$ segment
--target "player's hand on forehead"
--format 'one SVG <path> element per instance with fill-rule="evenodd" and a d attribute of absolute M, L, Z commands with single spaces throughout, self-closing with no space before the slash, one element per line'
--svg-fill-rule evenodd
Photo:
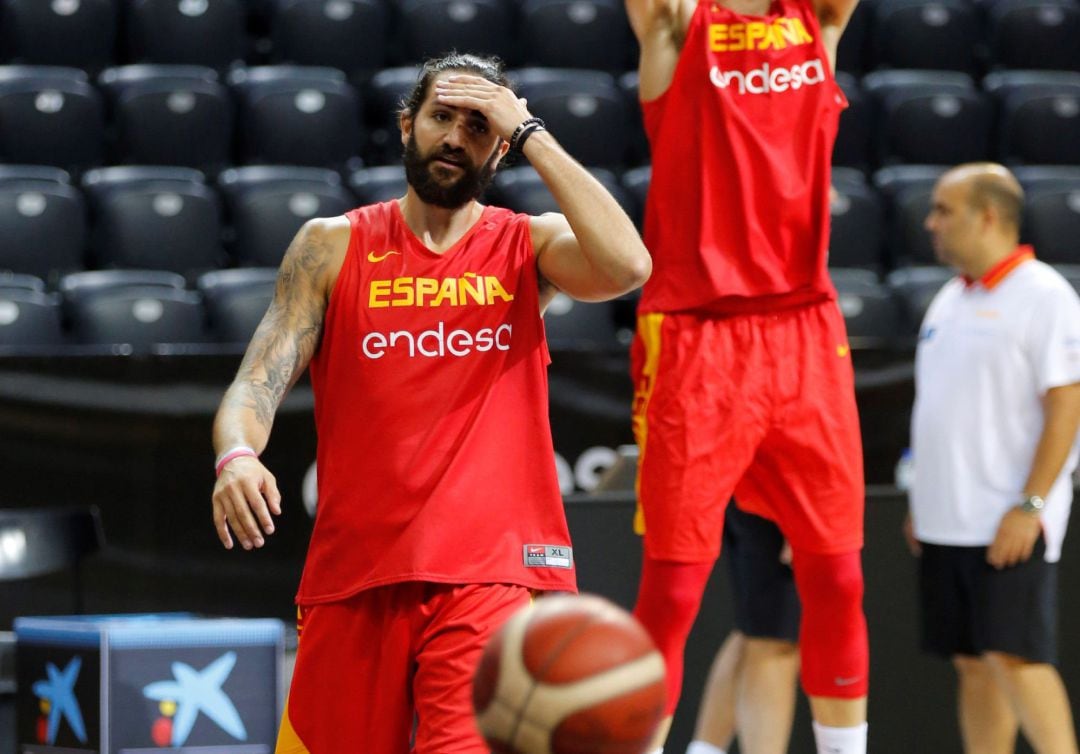
<path fill-rule="evenodd" d="M 487 119 L 490 125 L 504 140 L 508 140 L 520 123 L 531 116 L 527 108 L 526 100 L 518 97 L 509 89 L 478 76 L 461 73 L 437 78 L 434 83 L 436 102 L 444 105 L 469 109 L 477 111 Z"/>

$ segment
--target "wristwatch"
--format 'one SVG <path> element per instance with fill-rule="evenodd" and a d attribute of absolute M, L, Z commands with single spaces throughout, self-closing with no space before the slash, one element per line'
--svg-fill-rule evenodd
<path fill-rule="evenodd" d="M 1045 501 L 1041 496 L 1035 495 L 1028 495 L 1023 497 L 1018 507 L 1024 512 L 1029 514 L 1038 515 L 1045 509 Z"/>

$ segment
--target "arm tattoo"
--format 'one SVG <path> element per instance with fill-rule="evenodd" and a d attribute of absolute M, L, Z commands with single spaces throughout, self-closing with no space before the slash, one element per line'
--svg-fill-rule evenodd
<path fill-rule="evenodd" d="M 257 329 L 245 354 L 229 397 L 230 403 L 253 411 L 258 422 L 269 431 L 276 411 L 286 393 L 303 372 L 315 351 L 321 334 L 328 294 L 322 285 L 328 263 L 333 255 L 330 242 L 324 230 L 317 227 L 310 227 L 289 246 L 281 266 L 273 300 Z"/>

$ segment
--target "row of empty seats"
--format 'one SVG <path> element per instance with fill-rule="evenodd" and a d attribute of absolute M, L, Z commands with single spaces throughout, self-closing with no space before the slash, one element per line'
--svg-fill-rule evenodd
<path fill-rule="evenodd" d="M 212 183 L 194 169 L 139 166 L 102 168 L 87 172 L 77 185 L 60 169 L 44 166 L 0 166 L 0 270 L 32 275 L 52 284 L 66 272 L 96 268 L 138 268 L 166 270 L 191 277 L 205 270 L 234 266 L 276 266 L 297 230 L 309 218 L 339 215 L 356 206 L 403 196 L 407 187 L 401 165 L 358 169 L 344 182 L 335 170 L 281 166 L 252 166 L 227 170 Z M 883 167 L 869 179 L 853 168 L 834 168 L 830 266 L 863 268 L 880 274 L 896 267 L 936 263 L 923 223 L 928 211 L 932 186 L 946 166 L 904 166 Z M 1080 166 L 1031 166 L 1015 168 L 1027 194 L 1022 238 L 1034 244 L 1041 259 L 1057 264 L 1080 264 Z M 553 198 L 533 168 L 523 165 L 499 170 L 484 200 L 534 215 L 559 210 Z M 592 171 L 640 226 L 651 170 L 647 165 L 618 175 L 602 168 Z"/>
<path fill-rule="evenodd" d="M 76 171 L 103 164 L 182 165 L 214 173 L 231 164 L 281 163 L 347 169 L 366 164 L 397 163 L 401 150 L 396 114 L 402 98 L 416 84 L 416 67 L 386 69 L 376 74 L 361 93 L 337 69 L 281 66 L 236 69 L 223 82 L 213 69 L 194 66 L 131 66 L 104 70 L 95 86 L 79 68 L 0 66 L 0 162 L 53 165 Z M 1080 71 L 1003 71 L 988 75 L 979 83 L 959 71 L 876 71 L 859 79 L 843 73 L 837 75 L 851 105 L 842 116 L 834 163 L 864 169 L 900 162 L 942 164 L 995 158 L 1008 163 L 1080 164 Z M 596 70 L 529 68 L 510 72 L 534 114 L 543 118 L 567 149 L 586 165 L 620 169 L 649 161 L 637 98 L 637 73 L 616 76 Z"/>
<path fill-rule="evenodd" d="M 221 69 L 237 64 L 286 63 L 331 66 L 356 75 L 388 66 L 414 63 L 452 48 L 497 54 L 511 64 L 624 70 L 634 67 L 636 50 L 621 0 L 252 0 L 0 0 L 0 61 L 76 66 L 93 71 L 118 63 L 171 63 L 208 65 Z M 839 69 L 859 72 L 879 67 L 949 69 L 975 73 L 990 67 L 1080 69 L 1080 7 L 1075 0 L 862 0 L 840 45 Z"/>
<path fill-rule="evenodd" d="M 12 275 L 0 276 L 0 355 L 25 350 L 38 351 L 71 345 L 92 346 L 123 346 L 131 352 L 147 350 L 159 345 L 228 344 L 236 348 L 249 340 L 271 301 L 277 272 L 271 268 L 237 268 L 206 273 L 198 277 L 192 289 L 186 288 L 184 278 L 168 272 L 137 270 L 92 271 L 69 274 L 61 279 L 57 292 L 47 293 L 38 279 Z M 893 271 L 883 282 L 867 270 L 836 268 L 831 271 L 853 348 L 909 348 L 933 295 L 954 273 L 943 267 L 911 267 Z M 624 349 L 633 324 L 622 301 L 585 305 L 562 296 L 553 301 L 545 317 L 550 344 L 560 348 Z M 1057 267 L 1080 292 L 1080 265 Z"/>

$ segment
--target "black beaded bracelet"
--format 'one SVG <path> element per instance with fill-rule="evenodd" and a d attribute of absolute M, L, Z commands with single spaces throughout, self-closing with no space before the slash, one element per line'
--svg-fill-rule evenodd
<path fill-rule="evenodd" d="M 542 128 L 546 127 L 543 120 L 537 117 L 530 117 L 519 124 L 512 134 L 509 140 L 509 147 L 511 151 L 519 150 L 519 141 L 524 133 L 530 126 L 537 125 Z"/>
<path fill-rule="evenodd" d="M 540 131 L 546 131 L 547 129 L 542 125 L 534 124 L 523 132 L 520 136 L 514 149 L 515 152 L 521 153 L 528 138 L 534 133 Z"/>

